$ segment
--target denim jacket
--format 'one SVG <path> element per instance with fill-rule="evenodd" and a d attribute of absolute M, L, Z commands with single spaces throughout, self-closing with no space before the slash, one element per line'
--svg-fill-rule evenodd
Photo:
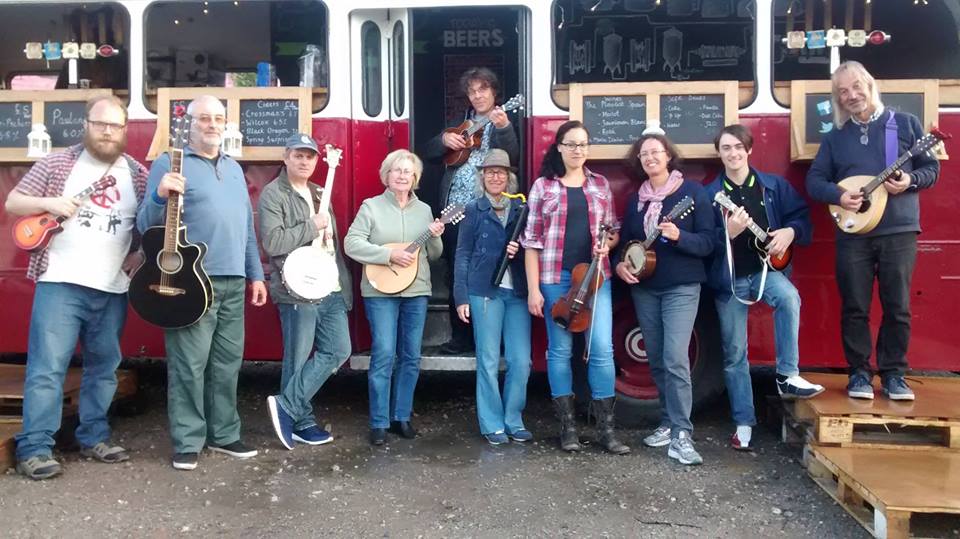
<path fill-rule="evenodd" d="M 457 305 L 469 304 L 469 295 L 493 297 L 496 291 L 491 282 L 501 258 L 505 251 L 509 233 L 517 226 L 520 204 L 512 199 L 506 227 L 500 221 L 485 195 L 468 203 L 465 210 L 465 217 L 460 225 L 455 261 L 454 284 L 454 298 Z M 524 255 L 522 247 L 510 262 L 508 268 L 512 281 L 514 294 L 524 298 L 527 294 L 527 286 L 524 265 Z"/>

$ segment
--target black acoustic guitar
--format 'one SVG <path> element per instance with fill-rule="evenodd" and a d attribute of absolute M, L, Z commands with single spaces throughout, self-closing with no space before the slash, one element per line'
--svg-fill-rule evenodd
<path fill-rule="evenodd" d="M 167 201 L 165 225 L 151 227 L 143 233 L 142 244 L 145 260 L 132 277 L 128 293 L 130 305 L 139 316 L 151 324 L 168 329 L 179 328 L 191 325 L 202 317 L 213 301 L 213 290 L 208 276 L 203 268 L 203 259 L 208 248 L 203 242 L 193 243 L 188 242 L 186 227 L 181 223 L 182 207 L 182 195 L 171 191 Z M 182 173 L 183 149 L 189 131 L 189 119 L 185 115 L 174 119 L 169 152 L 171 172 Z"/>

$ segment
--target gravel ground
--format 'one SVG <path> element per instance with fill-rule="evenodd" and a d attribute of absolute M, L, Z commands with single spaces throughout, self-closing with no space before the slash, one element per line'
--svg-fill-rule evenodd
<path fill-rule="evenodd" d="M 414 423 L 421 435 L 413 442 L 391 436 L 386 447 L 372 448 L 367 444 L 366 379 L 363 373 L 342 373 L 331 380 L 315 401 L 317 415 L 337 437 L 332 444 L 319 447 L 299 446 L 287 452 L 275 438 L 263 401 L 279 383 L 279 365 L 245 365 L 239 387 L 244 440 L 262 450 L 258 457 L 244 461 L 204 451 L 197 471 L 181 472 L 171 469 L 165 405 L 165 377 L 162 363 L 136 363 L 141 378 L 143 411 L 113 419 L 115 441 L 132 451 L 130 462 L 111 466 L 83 459 L 73 450 L 61 452 L 65 475 L 51 481 L 33 482 L 11 473 L 0 475 L 0 509 L 5 537 L 231 536 L 446 537 L 867 537 L 865 531 L 807 477 L 799 462 L 800 448 L 781 444 L 772 428 L 755 429 L 755 452 L 737 453 L 727 446 L 730 428 L 723 402 L 695 418 L 695 440 L 706 464 L 687 468 L 666 458 L 666 449 L 643 448 L 639 441 L 648 429 L 621 429 L 622 438 L 634 448 L 629 456 L 613 457 L 592 446 L 573 456 L 559 451 L 544 375 L 533 375 L 525 419 L 537 442 L 491 447 L 476 433 L 473 376 L 463 373 L 424 373 L 418 388 Z M 582 439 L 592 439 L 592 428 L 582 427 Z"/>

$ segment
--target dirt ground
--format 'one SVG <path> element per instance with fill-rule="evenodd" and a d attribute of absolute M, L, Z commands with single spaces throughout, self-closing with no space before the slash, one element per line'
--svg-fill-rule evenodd
<path fill-rule="evenodd" d="M 492 447 L 478 435 L 474 404 L 474 380 L 469 373 L 424 373 L 417 391 L 414 423 L 421 435 L 413 442 L 392 436 L 382 449 L 367 444 L 366 374 L 342 373 L 332 379 L 314 402 L 318 416 L 337 438 L 331 445 L 285 450 L 276 439 L 266 412 L 265 398 L 279 386 L 279 365 L 245 365 L 239 382 L 244 441 L 261 449 L 258 457 L 244 461 L 203 451 L 198 469 L 188 473 L 171 469 L 165 403 L 165 379 L 163 363 L 138 363 L 143 411 L 114 417 L 114 440 L 132 452 L 130 462 L 111 466 L 83 459 L 74 451 L 58 452 L 66 472 L 54 480 L 33 482 L 10 472 L 0 475 L 0 509 L 3 537 L 160 537 L 179 536 L 500 537 L 867 537 L 866 532 L 807 477 L 799 463 L 800 448 L 781 444 L 772 428 L 755 429 L 755 452 L 739 453 L 728 448 L 730 427 L 723 401 L 695 418 L 695 440 L 706 464 L 687 468 L 667 459 L 666 450 L 641 447 L 640 439 L 650 428 L 621 429 L 622 437 L 634 449 L 628 456 L 610 456 L 593 446 L 574 455 L 560 453 L 544 375 L 533 375 L 525 419 L 536 442 Z M 592 439 L 592 428 L 582 427 L 581 438 Z"/>

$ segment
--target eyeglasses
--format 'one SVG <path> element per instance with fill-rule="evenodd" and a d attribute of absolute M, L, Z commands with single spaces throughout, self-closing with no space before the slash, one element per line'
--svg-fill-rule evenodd
<path fill-rule="evenodd" d="M 119 131 L 125 129 L 126 124 L 120 124 L 109 122 L 104 122 L 87 119 L 87 123 L 93 130 L 100 131 L 105 131 L 109 128 L 113 131 Z"/>
<path fill-rule="evenodd" d="M 209 115 L 202 115 L 194 117 L 194 121 L 200 124 L 209 124 L 213 123 L 219 125 L 225 125 L 225 117 L 221 115 L 217 115 L 213 116 Z"/>
<path fill-rule="evenodd" d="M 642 152 L 638 155 L 641 159 L 645 159 L 651 157 L 664 153 L 666 153 L 666 150 L 653 150 Z"/>
<path fill-rule="evenodd" d="M 500 177 L 508 177 L 508 171 L 500 169 L 483 169 L 483 176 L 495 177 L 493 176 Z"/>
<path fill-rule="evenodd" d="M 570 151 L 577 151 L 575 150 L 586 151 L 589 147 L 589 143 L 580 143 L 566 142 L 562 142 L 558 144 Z"/>
<path fill-rule="evenodd" d="M 414 171 L 410 169 L 406 169 L 394 168 L 389 171 L 396 174 L 399 176 L 412 176 L 414 175 Z"/>

